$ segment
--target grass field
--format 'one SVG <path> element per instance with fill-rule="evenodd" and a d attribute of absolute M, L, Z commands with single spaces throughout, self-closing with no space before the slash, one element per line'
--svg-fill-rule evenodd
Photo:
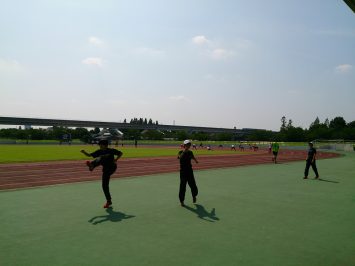
<path fill-rule="evenodd" d="M 28 141 L 30 145 L 31 144 L 45 144 L 58 145 L 60 141 L 56 140 L 36 140 L 16 139 L 12 139 L 0 138 L 0 144 L 27 144 Z M 175 140 L 139 140 L 138 143 L 140 145 L 180 145 L 183 141 Z M 202 142 L 205 146 L 210 145 L 217 146 L 221 144 L 227 146 L 234 144 L 239 144 L 239 141 L 202 141 L 194 140 L 192 141 L 198 145 Z M 307 146 L 307 142 L 279 142 L 280 146 Z M 242 143 L 247 144 L 255 144 L 267 146 L 271 142 L 267 141 L 242 141 Z M 124 140 L 119 142 L 119 144 L 129 145 L 134 145 L 135 141 L 133 140 Z M 73 139 L 71 144 L 85 144 L 78 139 Z"/>
<path fill-rule="evenodd" d="M 81 160 L 87 158 L 79 150 L 84 149 L 89 152 L 95 151 L 99 147 L 96 145 L 74 145 L 70 146 L 66 145 L 0 145 L 0 163 L 21 162 L 51 161 L 56 160 Z M 115 147 L 124 153 L 123 158 L 151 157 L 168 156 L 176 156 L 179 150 L 179 145 L 174 148 L 160 147 L 143 147 L 135 148 L 131 146 L 126 146 L 122 147 Z M 212 151 L 209 151 L 205 149 L 200 149 L 193 152 L 197 155 L 207 155 L 211 154 L 215 155 L 233 153 L 238 153 L 238 151 L 220 150 L 216 149 Z M 243 154 L 247 154 L 247 152 L 243 152 Z"/>
<path fill-rule="evenodd" d="M 261 165 L 217 170 L 199 171 L 195 173 L 200 192 L 197 205 L 191 204 L 191 197 L 187 191 L 187 208 L 179 207 L 177 195 L 179 178 L 178 173 L 112 180 L 111 187 L 114 203 L 113 209 L 105 211 L 102 207 L 104 201 L 99 181 L 20 190 L 0 192 L 1 227 L 0 256 L 2 265 L 172 265 L 281 265 L 324 266 L 355 265 L 355 179 L 354 152 L 342 157 L 317 161 L 322 180 L 302 180 L 304 162 L 298 162 L 274 165 Z"/>
<path fill-rule="evenodd" d="M 39 141 L 37 145 L 15 144 L 0 144 L 0 163 L 25 162 L 55 161 L 66 160 L 81 160 L 87 158 L 80 153 L 81 148 L 91 152 L 99 148 L 97 145 L 75 145 L 43 144 Z M 175 141 L 140 141 L 140 145 L 144 145 L 136 148 L 130 142 L 130 145 L 118 146 L 110 146 L 121 150 L 124 154 L 124 158 L 154 157 L 167 156 L 175 156 L 179 149 L 179 142 Z M 197 155 L 212 155 L 238 153 L 238 152 L 228 150 L 231 144 L 236 144 L 233 142 L 211 142 L 204 142 L 205 145 L 210 144 L 213 146 L 213 151 L 208 151 L 205 149 L 199 149 L 193 152 Z M 305 143 L 280 143 L 281 146 L 300 147 L 304 148 Z M 222 150 L 217 147 L 221 143 L 226 149 Z M 243 154 L 248 154 L 247 148 Z M 266 142 L 262 145 L 266 146 Z"/>

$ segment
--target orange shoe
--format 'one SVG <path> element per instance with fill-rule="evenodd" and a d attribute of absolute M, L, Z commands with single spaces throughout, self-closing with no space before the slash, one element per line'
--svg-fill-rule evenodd
<path fill-rule="evenodd" d="M 90 161 L 86 161 L 86 165 L 88 166 L 90 171 L 93 171 L 94 167 L 91 163 Z"/>
<path fill-rule="evenodd" d="M 109 208 L 112 204 L 112 202 L 111 201 L 107 201 L 105 205 L 104 204 L 103 208 Z"/>

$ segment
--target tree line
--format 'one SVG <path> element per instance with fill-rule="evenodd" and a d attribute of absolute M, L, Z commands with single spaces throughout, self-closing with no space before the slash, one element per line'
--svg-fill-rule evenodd
<path fill-rule="evenodd" d="M 336 117 L 331 120 L 327 119 L 322 123 L 318 117 L 314 120 L 309 127 L 304 129 L 293 125 L 293 121 L 283 116 L 281 119 L 281 124 L 279 132 L 268 130 L 252 130 L 250 134 L 242 135 L 237 135 L 230 133 L 220 133 L 214 134 L 203 132 L 173 131 L 148 130 L 124 129 L 120 130 L 124 133 L 124 139 L 137 140 L 143 139 L 152 140 L 174 139 L 178 140 L 191 139 L 201 141 L 207 141 L 209 140 L 216 141 L 283 141 L 290 142 L 309 141 L 317 139 L 336 139 L 355 140 L 355 121 L 347 123 L 343 117 Z M 71 139 L 79 139 L 84 142 L 89 142 L 93 135 L 100 132 L 99 127 L 92 130 L 84 128 L 78 128 L 54 127 L 47 129 L 40 128 L 38 129 L 31 128 L 27 129 L 19 128 L 0 129 L 0 138 L 30 140 L 63 140 L 64 136 Z M 134 118 L 129 122 L 133 124 L 153 124 L 152 119 Z M 157 120 L 154 124 L 158 124 Z"/>
<path fill-rule="evenodd" d="M 134 118 L 130 120 L 130 124 L 147 125 L 154 125 L 152 124 L 158 125 L 159 124 L 158 121 L 156 121 L 153 123 L 153 120 L 150 118 L 148 121 L 147 118 L 138 118 L 140 119 L 136 118 Z M 124 119 L 123 123 L 127 123 L 127 119 Z"/>
<path fill-rule="evenodd" d="M 278 140 L 283 141 L 309 141 L 317 139 L 335 140 L 336 139 L 351 140 L 355 140 L 355 121 L 347 123 L 343 117 L 338 116 L 331 120 L 327 119 L 322 123 L 318 117 L 311 124 L 308 129 L 304 129 L 300 127 L 294 127 L 292 119 L 287 120 L 284 115 L 281 119 L 281 125 L 279 133 L 277 135 Z"/>

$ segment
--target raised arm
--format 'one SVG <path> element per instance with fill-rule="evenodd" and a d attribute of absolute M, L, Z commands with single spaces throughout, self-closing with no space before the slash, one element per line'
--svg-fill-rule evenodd
<path fill-rule="evenodd" d="M 116 161 L 122 157 L 123 153 L 120 151 L 119 150 L 116 154 L 115 153 L 116 157 L 114 160 Z"/>
<path fill-rule="evenodd" d="M 178 154 L 177 159 L 180 159 L 181 155 L 183 152 L 184 151 L 179 151 Z"/>
<path fill-rule="evenodd" d="M 82 153 L 88 157 L 92 157 L 92 155 L 88 153 L 84 150 L 81 150 L 81 154 Z"/>

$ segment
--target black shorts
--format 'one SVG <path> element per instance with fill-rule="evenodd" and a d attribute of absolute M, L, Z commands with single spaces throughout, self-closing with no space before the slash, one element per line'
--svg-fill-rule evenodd
<path fill-rule="evenodd" d="M 273 155 L 276 156 L 278 155 L 278 152 L 277 151 L 273 151 Z"/>

